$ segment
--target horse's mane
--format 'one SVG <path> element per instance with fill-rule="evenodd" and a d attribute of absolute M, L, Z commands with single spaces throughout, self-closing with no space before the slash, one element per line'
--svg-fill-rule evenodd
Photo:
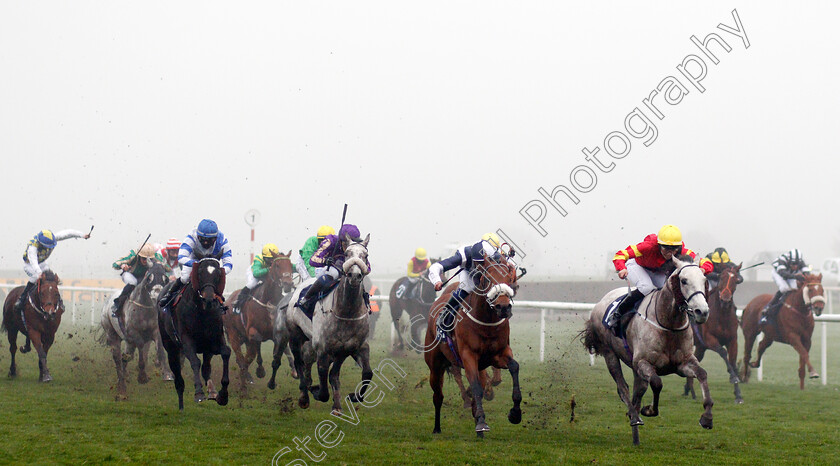
<path fill-rule="evenodd" d="M 53 282 L 60 284 L 60 280 L 56 273 L 50 270 L 48 270 L 43 272 L 42 279 L 46 281 Z"/>

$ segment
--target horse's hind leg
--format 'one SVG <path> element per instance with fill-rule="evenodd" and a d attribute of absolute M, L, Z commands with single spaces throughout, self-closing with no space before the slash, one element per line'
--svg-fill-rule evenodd
<path fill-rule="evenodd" d="M 162 374 L 162 379 L 165 381 L 170 381 L 174 380 L 174 376 L 166 360 L 166 355 L 162 341 L 159 331 L 155 333 L 156 355 L 156 360 Z"/>
<path fill-rule="evenodd" d="M 42 341 L 42 336 L 39 332 L 32 330 L 30 336 L 33 344 L 34 344 L 39 360 L 39 370 L 40 374 L 39 379 L 40 382 L 50 382 L 52 379 L 47 364 L 47 349 Z"/>
<path fill-rule="evenodd" d="M 449 366 L 448 370 L 453 379 L 459 388 L 460 394 L 463 401 L 463 408 L 469 408 L 472 403 L 472 394 L 468 391 L 464 385 L 462 375 L 460 368 L 453 366 Z"/>
<path fill-rule="evenodd" d="M 16 377 L 17 373 L 16 368 L 16 358 L 17 347 L 16 343 L 18 331 L 13 328 L 7 328 L 7 336 L 9 343 L 9 350 L 11 357 L 11 362 L 8 377 L 12 378 Z"/>
<path fill-rule="evenodd" d="M 266 377 L 266 372 L 263 363 L 263 359 L 261 351 L 261 342 L 255 343 L 256 351 L 256 359 L 257 363 L 256 374 L 259 379 Z"/>
<path fill-rule="evenodd" d="M 318 374 L 319 380 L 319 385 L 317 389 L 312 389 L 314 398 L 321 402 L 326 402 L 329 400 L 328 379 L 330 364 L 330 355 L 326 354 L 318 354 L 317 359 Z"/>
<path fill-rule="evenodd" d="M 630 397 L 630 389 L 623 375 L 621 367 L 621 363 L 617 356 L 611 352 L 607 352 L 603 356 L 607 367 L 617 386 L 617 392 L 622 402 L 624 402 L 628 409 L 627 414 L 631 426 L 643 425 L 644 423 L 639 414 Z M 634 443 L 638 444 L 637 437 Z"/>
<path fill-rule="evenodd" d="M 117 386 L 117 393 L 115 396 L 115 401 L 122 401 L 127 400 L 126 373 L 125 367 L 126 365 L 122 358 L 121 345 L 121 340 L 116 334 L 109 331 L 107 342 L 111 349 L 112 357 L 114 361 L 118 379 Z"/>
<path fill-rule="evenodd" d="M 300 393 L 298 403 L 299 407 L 306 410 L 309 406 L 309 389 L 311 385 L 311 378 L 305 377 L 303 373 L 307 370 L 304 366 L 304 360 L 301 349 L 301 344 L 296 340 L 292 340 L 289 344 L 290 347 L 294 356 L 295 365 L 300 376 L 299 381 L 299 387 Z M 275 361 L 279 361 L 280 355 L 275 355 Z"/>
<path fill-rule="evenodd" d="M 696 399 L 696 396 L 693 383 L 694 379 L 693 377 L 686 377 L 683 396 L 687 396 L 691 394 L 692 399 Z"/>
<path fill-rule="evenodd" d="M 294 380 L 299 378 L 299 373 L 298 373 L 290 347 L 286 345 L 283 353 L 287 356 L 287 361 L 291 369 L 291 376 Z"/>
<path fill-rule="evenodd" d="M 703 397 L 703 405 L 705 410 L 699 421 L 701 426 L 706 429 L 712 429 L 713 425 L 712 411 L 713 403 L 707 381 L 707 373 L 699 364 L 696 358 L 692 357 L 684 364 L 678 368 L 677 373 L 685 377 L 696 377 L 701 386 Z"/>
<path fill-rule="evenodd" d="M 441 432 L 440 425 L 440 413 L 444 397 L 443 390 L 444 374 L 445 370 L 442 365 L 444 358 L 440 357 L 435 359 L 434 366 L 430 372 L 429 382 L 433 392 L 433 401 L 435 409 L 435 423 L 433 431 L 433 434 L 438 434 Z"/>
<path fill-rule="evenodd" d="M 146 371 L 146 366 L 148 351 L 151 342 L 148 342 L 138 347 L 138 375 L 137 380 L 139 384 L 144 384 L 148 383 L 149 379 L 148 375 Z"/>
<path fill-rule="evenodd" d="M 208 351 L 203 354 L 203 360 L 201 368 L 201 374 L 205 384 L 207 387 L 207 395 L 208 399 L 215 400 L 218 394 L 213 383 L 212 378 L 212 367 L 211 363 L 212 361 L 213 353 Z"/>
<path fill-rule="evenodd" d="M 634 384 L 634 396 L 633 400 L 636 407 L 640 406 L 642 398 L 649 384 L 653 394 L 653 401 L 652 405 L 646 405 L 641 409 L 640 413 L 645 416 L 652 417 L 658 416 L 658 407 L 660 394 L 662 387 L 662 382 L 660 377 L 656 374 L 656 370 L 648 361 L 640 360 L 636 365 Z"/>
<path fill-rule="evenodd" d="M 744 330 L 744 349 L 743 364 L 741 376 L 741 381 L 748 383 L 750 375 L 751 362 L 751 352 L 756 338 L 756 334 L 751 334 Z"/>
<path fill-rule="evenodd" d="M 169 366 L 174 376 L 174 383 L 178 397 L 179 406 L 179 410 L 183 412 L 183 394 L 185 387 L 185 382 L 181 370 L 181 363 L 182 357 L 181 352 L 173 342 L 166 349 Z"/>

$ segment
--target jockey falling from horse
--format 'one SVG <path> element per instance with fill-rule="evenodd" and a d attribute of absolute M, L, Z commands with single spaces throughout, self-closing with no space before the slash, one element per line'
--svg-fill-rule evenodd
<path fill-rule="evenodd" d="M 343 273 L 345 239 L 349 236 L 351 241 L 356 242 L 362 241 L 358 227 L 351 224 L 344 224 L 340 229 L 337 235 L 327 235 L 308 263 L 317 269 L 321 268 L 320 275 L 313 285 L 309 288 L 303 298 L 299 300 L 298 306 L 311 314 L 315 302 L 322 291 L 328 289 Z M 362 295 L 369 310 L 370 309 L 369 296 L 366 292 Z M 366 259 L 368 271 L 372 270 Z"/>
<path fill-rule="evenodd" d="M 88 239 L 91 234 L 85 234 L 79 231 L 67 229 L 54 233 L 50 230 L 42 230 L 31 239 L 28 243 L 23 257 L 24 265 L 24 272 L 28 275 L 29 279 L 23 291 L 15 304 L 15 309 L 20 312 L 29 293 L 34 287 L 42 273 L 50 269 L 49 265 L 46 261 L 52 253 L 58 241 L 62 241 L 71 238 L 81 238 Z"/>
<path fill-rule="evenodd" d="M 416 249 L 413 257 L 409 260 L 407 268 L 407 280 L 397 292 L 397 298 L 406 299 L 416 299 L 415 292 L 422 273 L 426 270 L 430 268 L 431 264 L 427 256 L 426 250 L 421 247 Z"/>
<path fill-rule="evenodd" d="M 790 292 L 797 290 L 798 287 L 796 277 L 799 274 L 806 274 L 810 273 L 811 269 L 805 262 L 799 249 L 793 249 L 788 252 L 781 254 L 772 264 L 774 269 L 772 272 L 772 277 L 779 289 L 771 300 L 763 310 L 759 325 L 764 325 L 775 320 L 775 318 L 784 302 L 786 295 Z"/>
<path fill-rule="evenodd" d="M 122 306 L 131 293 L 150 268 L 157 262 L 163 264 L 166 271 L 170 270 L 164 262 L 162 255 L 156 253 L 152 244 L 144 244 L 137 253 L 131 249 L 128 255 L 114 262 L 111 266 L 117 270 L 121 270 L 120 276 L 125 285 L 120 295 L 114 299 L 114 306 L 111 313 L 112 317 L 117 317 L 121 316 L 122 310 Z"/>
<path fill-rule="evenodd" d="M 310 264 L 310 260 L 328 235 L 335 235 L 335 230 L 331 227 L 327 225 L 323 225 L 317 229 L 316 236 L 309 237 L 299 251 L 298 261 L 294 266 L 302 281 L 304 281 L 310 278 L 319 276 L 317 269 Z"/>
<path fill-rule="evenodd" d="M 171 273 L 170 277 L 171 281 L 180 277 L 180 264 L 178 260 L 178 256 L 181 243 L 177 238 L 169 238 L 162 252 L 163 262 L 168 268 Z"/>
<path fill-rule="evenodd" d="M 436 292 L 443 288 L 443 283 L 440 277 L 442 273 L 460 266 L 460 272 L 458 277 L 459 283 L 458 289 L 453 292 L 440 314 L 437 321 L 438 338 L 444 339 L 446 334 L 451 336 L 454 329 L 456 313 L 459 306 L 465 305 L 468 294 L 475 290 L 480 274 L 478 267 L 483 263 L 485 256 L 496 257 L 500 261 L 502 256 L 500 252 L 501 242 L 499 236 L 494 233 L 486 233 L 479 242 L 459 248 L 454 255 L 432 265 L 429 270 L 429 279 L 434 284 Z M 512 259 L 506 258 L 512 266 L 516 266 Z"/>
<path fill-rule="evenodd" d="M 736 266 L 731 260 L 729 255 L 725 248 L 719 247 L 704 257 L 712 262 L 713 268 L 712 272 L 708 273 L 706 277 L 709 284 L 709 289 L 713 289 L 717 287 L 721 273 L 728 268 Z M 739 284 L 743 282 L 743 278 L 739 271 L 737 282 Z"/>
<path fill-rule="evenodd" d="M 275 259 L 280 255 L 279 249 L 274 243 L 266 243 L 263 247 L 260 255 L 257 255 L 254 259 L 251 266 L 247 271 L 246 285 L 240 292 L 234 305 L 233 312 L 237 314 L 239 313 L 243 305 L 252 295 L 255 288 L 262 282 L 261 278 L 267 275 Z"/>
<path fill-rule="evenodd" d="M 193 267 L 196 262 L 206 258 L 213 258 L 219 260 L 227 276 L 232 270 L 233 266 L 231 249 L 229 243 L 214 221 L 207 219 L 203 219 L 195 230 L 186 236 L 179 249 L 179 262 L 181 266 L 181 276 L 159 301 L 160 308 L 166 312 L 174 299 L 184 286 L 190 282 L 190 277 Z"/>
<path fill-rule="evenodd" d="M 680 230 L 676 226 L 668 224 L 663 226 L 657 234 L 651 234 L 645 237 L 643 241 L 635 245 L 631 245 L 624 249 L 617 252 L 613 259 L 614 265 L 620 279 L 628 278 L 632 285 L 637 287 L 625 297 L 614 312 L 608 316 L 607 327 L 616 333 L 622 316 L 634 308 L 635 304 L 652 292 L 663 287 L 670 271 L 664 269 L 672 264 L 671 260 L 674 255 L 687 255 L 694 259 L 696 254 L 685 247 Z M 698 263 L 706 275 L 714 269 L 711 260 L 704 258 Z"/>

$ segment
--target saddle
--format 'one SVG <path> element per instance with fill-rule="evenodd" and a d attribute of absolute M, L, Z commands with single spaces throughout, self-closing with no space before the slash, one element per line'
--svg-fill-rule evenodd
<path fill-rule="evenodd" d="M 313 285 L 310 285 L 302 289 L 295 306 L 301 309 L 304 314 L 311 320 L 313 319 L 315 304 L 329 295 L 339 284 L 341 280 L 336 280 L 319 292 L 318 295 L 303 306 L 300 303 L 303 298 L 311 287 Z"/>
<path fill-rule="evenodd" d="M 617 310 L 619 305 L 629 293 L 624 293 L 608 305 L 607 309 L 604 314 L 602 321 L 603 328 L 613 331 L 616 336 L 620 338 L 626 338 L 626 329 L 632 319 L 638 314 L 638 310 L 640 306 L 645 299 L 641 299 L 635 303 L 632 312 L 628 312 L 622 316 L 616 329 L 611 330 L 607 324 L 610 319 L 611 315 L 618 311 Z"/>

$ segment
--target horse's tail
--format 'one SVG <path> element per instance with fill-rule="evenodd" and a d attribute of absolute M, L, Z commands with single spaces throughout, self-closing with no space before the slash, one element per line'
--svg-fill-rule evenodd
<path fill-rule="evenodd" d="M 578 338 L 590 354 L 604 355 L 605 344 L 598 335 L 591 320 L 585 323 L 585 328 L 578 334 Z"/>

